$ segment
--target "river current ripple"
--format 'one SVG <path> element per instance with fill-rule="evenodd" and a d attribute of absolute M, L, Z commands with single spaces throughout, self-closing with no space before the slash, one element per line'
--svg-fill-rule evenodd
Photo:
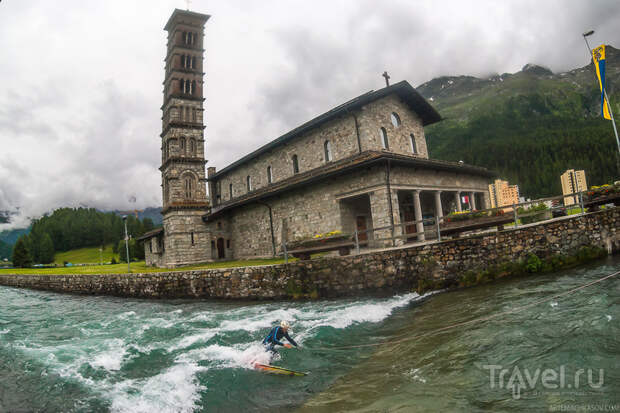
<path fill-rule="evenodd" d="M 447 325 L 510 310 L 575 287 L 620 269 L 620 258 L 610 258 L 588 266 L 552 274 L 507 280 L 479 287 L 421 297 L 414 293 L 382 298 L 269 303 L 184 300 L 154 301 L 97 296 L 78 296 L 0 287 L 0 411 L 141 412 L 248 411 L 279 411 L 297 409 L 304 411 L 533 411 L 561 409 L 565 406 L 620 406 L 620 276 L 570 296 L 536 306 L 519 313 L 415 340 L 406 337 L 431 332 Z M 266 375 L 251 369 L 251 361 L 269 362 L 259 342 L 270 328 L 283 318 L 292 323 L 293 336 L 301 345 L 301 350 L 283 350 L 274 364 L 311 373 L 307 377 L 295 378 Z M 516 368 L 522 376 L 545 370 L 563 371 L 566 378 L 551 389 L 540 379 L 524 383 L 515 396 L 515 379 L 507 385 Z M 593 384 L 599 384 L 599 370 L 604 370 L 603 384 L 598 387 L 588 385 L 586 373 L 578 389 L 568 387 L 577 369 L 593 370 Z M 350 346 L 377 343 L 381 345 L 355 348 Z M 498 376 L 502 369 L 507 371 L 501 383 Z"/>

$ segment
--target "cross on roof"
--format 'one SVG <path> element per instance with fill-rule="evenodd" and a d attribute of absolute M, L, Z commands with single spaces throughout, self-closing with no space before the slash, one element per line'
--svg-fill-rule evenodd
<path fill-rule="evenodd" d="M 385 72 L 381 75 L 385 78 L 386 83 L 386 87 L 390 86 L 389 85 L 389 81 L 390 77 L 387 72 L 388 71 L 383 71 Z"/>

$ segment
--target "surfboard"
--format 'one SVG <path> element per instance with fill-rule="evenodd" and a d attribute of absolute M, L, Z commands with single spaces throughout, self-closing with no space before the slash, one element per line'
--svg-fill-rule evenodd
<path fill-rule="evenodd" d="M 268 373 L 285 375 L 292 376 L 306 376 L 308 373 L 299 372 L 291 370 L 276 366 L 268 365 L 257 363 L 255 363 L 254 366 L 255 369 Z"/>

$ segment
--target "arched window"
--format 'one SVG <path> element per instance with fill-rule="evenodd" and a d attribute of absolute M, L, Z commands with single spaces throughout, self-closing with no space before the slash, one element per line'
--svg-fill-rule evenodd
<path fill-rule="evenodd" d="M 391 114 L 391 121 L 394 127 L 394 128 L 398 128 L 401 124 L 401 122 L 400 118 L 397 113 L 393 112 Z"/>
<path fill-rule="evenodd" d="M 268 166 L 267 169 L 267 176 L 268 184 L 271 184 L 272 182 L 272 170 L 271 166 Z"/>
<path fill-rule="evenodd" d="M 186 150 L 186 141 L 184 137 L 181 137 L 179 140 L 180 155 L 184 155 Z"/>
<path fill-rule="evenodd" d="M 246 179 L 247 190 L 248 192 L 252 191 L 252 189 L 251 176 L 247 176 Z"/>
<path fill-rule="evenodd" d="M 381 127 L 380 130 L 380 134 L 382 146 L 383 149 L 389 149 L 388 137 L 385 128 Z"/>
<path fill-rule="evenodd" d="M 184 93 L 185 87 L 185 80 L 181 79 L 179 81 L 179 91 L 182 93 Z"/>
<path fill-rule="evenodd" d="M 229 199 L 232 199 L 233 197 L 233 185 L 231 182 L 229 185 Z"/>
<path fill-rule="evenodd" d="M 196 140 L 193 138 L 191 138 L 190 141 L 190 155 L 195 156 L 196 154 Z"/>
<path fill-rule="evenodd" d="M 184 179 L 184 193 L 185 199 L 193 199 L 194 195 L 195 186 L 195 182 L 194 177 L 190 175 L 186 175 Z"/>
<path fill-rule="evenodd" d="M 194 69 L 196 68 L 196 57 L 192 57 L 191 60 L 191 68 Z"/>
<path fill-rule="evenodd" d="M 324 142 L 324 154 L 325 162 L 330 162 L 332 159 L 331 145 L 329 140 L 328 140 Z"/>
<path fill-rule="evenodd" d="M 191 84 L 190 92 L 188 93 L 193 94 L 194 94 L 196 90 L 196 81 L 192 81 Z"/>
<path fill-rule="evenodd" d="M 413 134 L 410 134 L 410 140 L 412 153 L 416 154 L 418 153 L 415 138 Z"/>
<path fill-rule="evenodd" d="M 191 32 L 183 32 L 183 42 L 188 45 L 196 43 L 195 42 L 195 34 Z"/>
<path fill-rule="evenodd" d="M 292 157 L 293 169 L 293 173 L 295 174 L 299 173 L 299 169 L 298 158 L 296 154 L 295 153 Z"/>

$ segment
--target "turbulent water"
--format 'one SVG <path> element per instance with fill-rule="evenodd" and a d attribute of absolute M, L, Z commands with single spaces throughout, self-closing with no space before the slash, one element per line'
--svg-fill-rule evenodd
<path fill-rule="evenodd" d="M 316 302 L 242 303 L 179 300 L 155 301 L 66 295 L 0 287 L 0 411 L 145 411 L 300 411 L 305 412 L 362 411 L 573 411 L 581 406 L 620 410 L 620 275 L 571 294 L 510 314 L 436 333 L 438 329 L 468 320 L 492 316 L 521 307 L 620 270 L 620 259 L 609 259 L 592 265 L 559 273 L 503 281 L 479 287 L 421 297 L 414 293 L 391 297 Z M 271 364 L 311 373 L 303 378 L 266 375 L 250 368 L 252 361 L 269 362 L 259 342 L 279 319 L 289 320 L 301 350 L 280 350 L 281 356 Z M 578 369 L 584 369 L 578 384 L 574 378 Z"/>

